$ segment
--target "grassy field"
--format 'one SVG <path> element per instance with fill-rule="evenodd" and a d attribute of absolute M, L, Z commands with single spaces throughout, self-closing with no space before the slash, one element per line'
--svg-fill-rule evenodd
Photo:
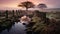
<path fill-rule="evenodd" d="M 29 33 L 33 32 L 35 34 L 58 34 L 56 33 L 60 34 L 60 26 L 59 28 L 60 24 L 60 12 L 41 12 L 37 10 L 33 11 L 27 11 L 29 12 L 22 10 L 14 10 L 10 11 L 6 10 L 7 11 L 0 11 L 0 31 L 1 31 L 9 27 L 11 26 L 9 25 L 13 26 L 11 25 L 15 23 L 13 22 L 19 22 L 19 18 L 20 18 L 24 15 L 30 16 L 29 17 L 33 20 L 31 20 L 30 24 L 27 25 L 27 31 L 26 29 L 27 33 L 31 32 Z"/>

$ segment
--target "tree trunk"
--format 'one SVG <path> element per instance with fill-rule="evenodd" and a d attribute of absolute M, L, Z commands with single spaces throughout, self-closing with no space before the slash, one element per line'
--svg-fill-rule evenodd
<path fill-rule="evenodd" d="M 28 11 L 28 8 L 26 8 L 26 11 Z"/>
<path fill-rule="evenodd" d="M 29 8 L 26 8 L 25 15 L 27 15 L 28 9 Z"/>

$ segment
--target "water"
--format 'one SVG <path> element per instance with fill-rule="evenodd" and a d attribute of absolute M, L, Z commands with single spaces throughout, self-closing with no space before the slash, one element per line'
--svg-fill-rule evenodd
<path fill-rule="evenodd" d="M 0 34 L 26 34 L 25 28 L 26 29 L 25 25 L 23 25 L 23 24 L 19 22 L 17 24 L 15 21 L 15 23 L 11 28 L 3 30 Z"/>

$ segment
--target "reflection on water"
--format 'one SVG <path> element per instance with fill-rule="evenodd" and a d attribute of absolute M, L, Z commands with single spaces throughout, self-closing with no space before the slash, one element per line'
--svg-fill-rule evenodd
<path fill-rule="evenodd" d="M 15 24 L 2 31 L 0 34 L 26 34 L 26 31 L 23 30 L 27 29 L 25 27 L 25 25 L 23 25 L 23 24 L 19 22 L 17 24 L 15 21 Z"/>

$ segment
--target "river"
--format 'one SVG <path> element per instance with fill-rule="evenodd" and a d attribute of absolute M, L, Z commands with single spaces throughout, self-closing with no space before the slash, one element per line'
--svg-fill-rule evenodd
<path fill-rule="evenodd" d="M 12 25 L 12 27 L 8 30 L 6 29 L 1 32 L 0 34 L 26 34 L 25 28 L 26 29 L 25 25 L 23 25 L 23 24 L 19 22 L 17 24 L 16 21 L 14 25 Z"/>

